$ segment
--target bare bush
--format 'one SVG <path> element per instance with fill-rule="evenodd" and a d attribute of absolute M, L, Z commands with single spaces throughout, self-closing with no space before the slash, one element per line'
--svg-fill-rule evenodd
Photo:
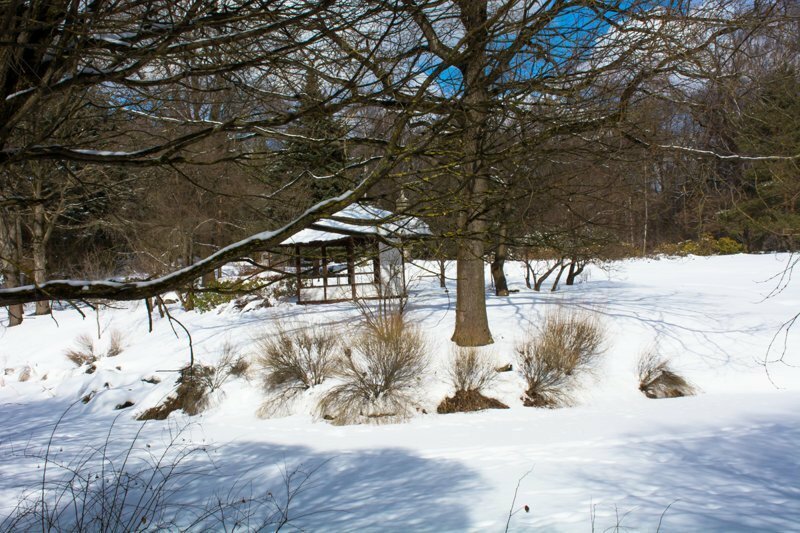
<path fill-rule="evenodd" d="M 213 369 L 207 376 L 201 377 L 204 381 L 209 394 L 221 389 L 224 384 L 232 377 L 239 377 L 245 375 L 249 368 L 249 362 L 244 356 L 240 355 L 236 347 L 231 343 L 226 341 L 222 347 L 222 352 L 218 360 L 216 365 L 207 367 Z"/>
<path fill-rule="evenodd" d="M 570 382 L 570 378 L 557 363 L 537 354 L 535 340 L 527 339 L 516 347 L 519 363 L 519 369 L 526 381 L 527 387 L 523 401 L 524 405 L 532 407 L 555 407 L 569 404 L 570 399 L 567 389 Z"/>
<path fill-rule="evenodd" d="M 645 351 L 640 355 L 637 366 L 637 371 L 639 378 L 639 389 L 649 398 L 672 398 L 692 395 L 696 394 L 696 389 L 684 378 L 675 372 L 670 366 L 670 362 L 668 358 L 658 353 L 658 349 L 654 347 Z"/>
<path fill-rule="evenodd" d="M 259 354 L 256 359 L 262 376 L 262 383 L 267 396 L 258 412 L 259 416 L 269 417 L 284 413 L 288 414 L 290 402 L 301 392 L 320 384 L 335 373 L 336 351 L 339 346 L 338 338 L 333 330 L 313 327 L 307 327 L 291 330 L 280 324 L 276 333 L 258 341 Z"/>
<path fill-rule="evenodd" d="M 569 404 L 570 400 L 569 389 L 573 383 L 573 377 L 591 369 L 603 349 L 604 332 L 594 315 L 583 313 L 575 313 L 565 314 L 562 310 L 547 316 L 537 335 L 528 335 L 516 348 L 520 371 L 527 382 L 527 389 L 523 401 L 525 405 L 537 407 L 556 407 Z"/>
<path fill-rule="evenodd" d="M 217 370 L 215 367 L 196 364 L 192 366 L 187 366 L 180 370 L 180 374 L 176 384 L 178 385 L 174 393 L 167 398 L 164 402 L 145 411 L 138 416 L 138 420 L 165 420 L 172 412 L 180 410 L 190 416 L 198 415 L 209 406 L 211 389 L 210 384 L 214 382 Z"/>
<path fill-rule="evenodd" d="M 264 387 L 269 390 L 304 390 L 319 384 L 334 372 L 335 352 L 338 346 L 338 339 L 332 330 L 309 327 L 290 331 L 281 325 L 275 334 L 263 338 L 258 342 L 259 354 L 257 360 L 264 374 Z"/>
<path fill-rule="evenodd" d="M 476 348 L 455 347 L 448 373 L 455 391 L 454 396 L 445 398 L 437 408 L 437 412 L 441 414 L 459 412 L 468 412 L 493 408 L 509 408 L 505 404 L 495 399 L 484 396 L 481 392 L 496 379 L 497 373 L 492 362 L 487 354 Z"/>
<path fill-rule="evenodd" d="M 398 331 L 404 327 L 405 321 L 405 313 L 407 306 L 407 298 L 401 297 L 382 296 L 374 300 L 356 300 L 356 305 L 364 321 L 364 325 L 368 330 L 373 331 L 376 335 L 385 337 L 394 335 Z"/>
<path fill-rule="evenodd" d="M 570 375 L 574 372 L 584 370 L 591 367 L 596 358 L 603 350 L 604 331 L 597 320 L 596 315 L 584 312 L 567 312 L 559 310 L 546 316 L 535 343 L 535 351 L 539 357 L 548 361 L 562 370 L 566 375 Z"/>
<path fill-rule="evenodd" d="M 423 335 L 417 327 L 406 325 L 400 314 L 390 314 L 369 325 L 354 339 L 352 348 L 346 348 L 337 373 L 342 382 L 330 389 L 322 398 L 318 407 L 320 415 L 336 424 L 347 424 L 365 422 L 376 423 L 398 421 L 410 416 L 417 396 L 419 383 L 428 366 L 427 347 Z"/>
<path fill-rule="evenodd" d="M 497 373 L 492 362 L 487 354 L 474 347 L 455 347 L 449 372 L 451 382 L 456 390 L 469 391 L 482 391 L 496 379 Z"/>
<path fill-rule="evenodd" d="M 208 365 L 197 363 L 183 367 L 176 382 L 177 388 L 164 402 L 145 411 L 138 416 L 138 420 L 165 420 L 172 412 L 180 410 L 190 416 L 196 415 L 206 410 L 211 404 L 214 393 L 220 390 L 230 377 L 235 376 L 244 368 L 244 373 L 250 364 L 243 357 L 239 355 L 234 345 L 229 342 L 225 342 L 222 347 L 222 352 L 216 365 Z M 146 379 L 151 383 L 158 383 L 150 379 Z"/>
<path fill-rule="evenodd" d="M 243 356 L 239 356 L 234 360 L 230 364 L 227 370 L 229 375 L 237 378 L 244 377 L 248 377 L 250 372 L 251 364 L 247 358 Z"/>

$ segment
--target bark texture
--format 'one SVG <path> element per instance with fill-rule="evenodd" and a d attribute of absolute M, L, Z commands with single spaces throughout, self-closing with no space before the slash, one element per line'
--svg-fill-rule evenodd
<path fill-rule="evenodd" d="M 460 346 L 482 346 L 493 342 L 488 323 L 485 299 L 484 259 L 488 225 L 485 215 L 490 184 L 489 175 L 483 157 L 484 147 L 487 136 L 488 104 L 490 99 L 485 69 L 485 55 L 488 42 L 486 1 L 459 1 L 462 21 L 468 36 L 466 57 L 461 68 L 464 80 L 463 115 L 463 148 L 465 163 L 462 167 L 463 179 L 467 185 L 463 190 L 461 211 L 458 218 L 459 239 L 457 261 L 456 325 L 452 340 Z"/>

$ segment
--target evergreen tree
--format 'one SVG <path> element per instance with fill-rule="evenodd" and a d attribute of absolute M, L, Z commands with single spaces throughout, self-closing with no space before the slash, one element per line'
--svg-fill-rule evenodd
<path fill-rule="evenodd" d="M 299 97 L 298 113 L 299 118 L 288 131 L 290 135 L 283 148 L 283 153 L 272 171 L 283 177 L 300 178 L 300 182 L 309 185 L 308 205 L 330 197 L 340 194 L 348 189 L 348 182 L 343 173 L 346 163 L 345 139 L 347 132 L 345 125 L 325 108 L 326 99 L 321 90 L 318 77 L 311 71 L 305 79 L 303 91 Z"/>
<path fill-rule="evenodd" d="M 773 250 L 793 250 L 797 248 L 797 238 L 800 231 L 800 214 L 796 208 L 800 195 L 800 169 L 797 160 L 768 160 L 754 162 L 745 172 L 742 186 L 737 193 L 739 197 L 734 207 L 724 213 L 722 217 L 725 229 L 744 243 L 750 251 Z M 773 71 L 765 78 L 756 98 L 743 109 L 737 142 L 745 152 L 756 154 L 777 154 L 792 155 L 800 152 L 800 77 L 794 67 L 784 64 Z"/>

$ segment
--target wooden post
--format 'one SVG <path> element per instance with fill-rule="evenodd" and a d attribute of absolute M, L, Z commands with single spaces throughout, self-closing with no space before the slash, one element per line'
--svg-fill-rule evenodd
<path fill-rule="evenodd" d="M 322 264 L 323 290 L 323 300 L 327 301 L 328 274 L 328 262 L 326 250 L 326 246 L 324 244 L 321 246 Z"/>
<path fill-rule="evenodd" d="M 407 291 L 406 279 L 405 272 L 405 265 L 406 263 L 404 250 L 401 250 L 401 262 L 400 266 L 401 272 L 401 282 L 402 286 L 401 289 L 402 293 L 401 296 L 406 297 L 408 296 Z"/>
<path fill-rule="evenodd" d="M 381 290 L 381 282 L 380 259 L 380 242 L 376 240 L 375 243 L 375 254 L 373 258 L 374 281 L 379 291 Z"/>
<path fill-rule="evenodd" d="M 297 287 L 296 286 L 297 296 L 297 300 L 299 304 L 301 300 L 301 290 L 302 286 L 301 269 L 300 244 L 295 244 L 295 260 Z"/>
<path fill-rule="evenodd" d="M 356 278 L 355 268 L 354 253 L 354 242 L 352 237 L 349 237 L 346 246 L 347 250 L 348 272 L 348 281 L 351 286 L 352 298 L 354 301 L 357 297 L 356 286 L 355 282 Z"/>

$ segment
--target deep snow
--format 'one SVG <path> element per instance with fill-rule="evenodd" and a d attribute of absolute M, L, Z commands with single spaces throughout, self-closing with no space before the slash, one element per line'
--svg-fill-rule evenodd
<path fill-rule="evenodd" d="M 579 308 L 598 313 L 608 333 L 607 351 L 595 375 L 582 384 L 575 407 L 547 410 L 522 407 L 519 397 L 524 386 L 516 373 L 505 373 L 489 393 L 511 406 L 510 410 L 450 415 L 420 414 L 405 424 L 337 427 L 312 419 L 313 391 L 296 401 L 293 416 L 261 420 L 255 414 L 263 399 L 257 378 L 229 380 L 204 415 L 147 423 L 136 445 L 160 449 L 173 431 L 189 423 L 181 445 L 204 447 L 207 454 L 194 457 L 192 465 L 214 465 L 213 477 L 189 478 L 176 499 L 196 501 L 248 487 L 253 491 L 281 490 L 281 472 L 301 464 L 318 470 L 291 509 L 299 515 L 297 525 L 313 531 L 504 531 L 517 484 L 519 489 L 514 509 L 529 504 L 530 511 L 513 514 L 511 531 L 603 531 L 616 525 L 646 531 L 695 531 L 800 531 L 800 369 L 779 363 L 763 364 L 785 348 L 785 362 L 800 364 L 798 326 L 768 345 L 800 307 L 800 284 L 791 283 L 769 298 L 790 258 L 786 255 L 737 256 L 631 260 L 591 269 L 582 283 L 553 293 L 525 289 L 521 264 L 507 265 L 511 287 L 521 290 L 504 299 L 488 295 L 489 320 L 496 343 L 489 349 L 499 364 L 513 361 L 513 345 L 553 307 Z M 52 453 L 65 463 L 103 442 L 115 416 L 114 445 L 123 450 L 140 426 L 132 417 L 167 396 L 190 353 L 185 332 L 156 317 L 153 333 L 147 333 L 147 314 L 142 304 L 122 304 L 82 317 L 69 307 L 55 311 L 53 317 L 28 317 L 20 328 L 0 328 L 0 406 L 0 517 L 9 512 L 23 489 L 36 488 L 43 462 L 33 453 L 44 449 L 58 417 L 72 404 L 54 435 Z M 203 314 L 172 309 L 172 314 L 190 330 L 197 360 L 214 363 L 226 342 L 243 354 L 252 354 L 255 338 L 268 333 L 278 319 L 289 325 L 312 323 L 334 325 L 345 335 L 357 325 L 359 313 L 350 303 L 308 307 L 289 304 L 243 312 L 227 307 Z M 454 314 L 454 281 L 446 294 L 424 269 L 413 270 L 409 319 L 420 324 L 433 347 L 434 360 L 421 405 L 429 414 L 449 391 L 442 365 L 449 356 Z M 638 391 L 635 367 L 639 353 L 655 343 L 673 358 L 673 365 L 702 391 L 695 397 L 650 401 Z M 125 351 L 117 357 L 101 359 L 96 373 L 86 375 L 63 355 L 81 333 L 94 336 L 99 352 L 104 350 L 114 329 L 124 333 Z M 87 405 L 77 400 L 94 390 L 96 394 Z M 121 411 L 113 408 L 128 400 L 135 406 Z M 142 380 L 155 376 L 162 380 L 155 385 Z M 18 381 L 27 366 L 31 379 Z"/>

